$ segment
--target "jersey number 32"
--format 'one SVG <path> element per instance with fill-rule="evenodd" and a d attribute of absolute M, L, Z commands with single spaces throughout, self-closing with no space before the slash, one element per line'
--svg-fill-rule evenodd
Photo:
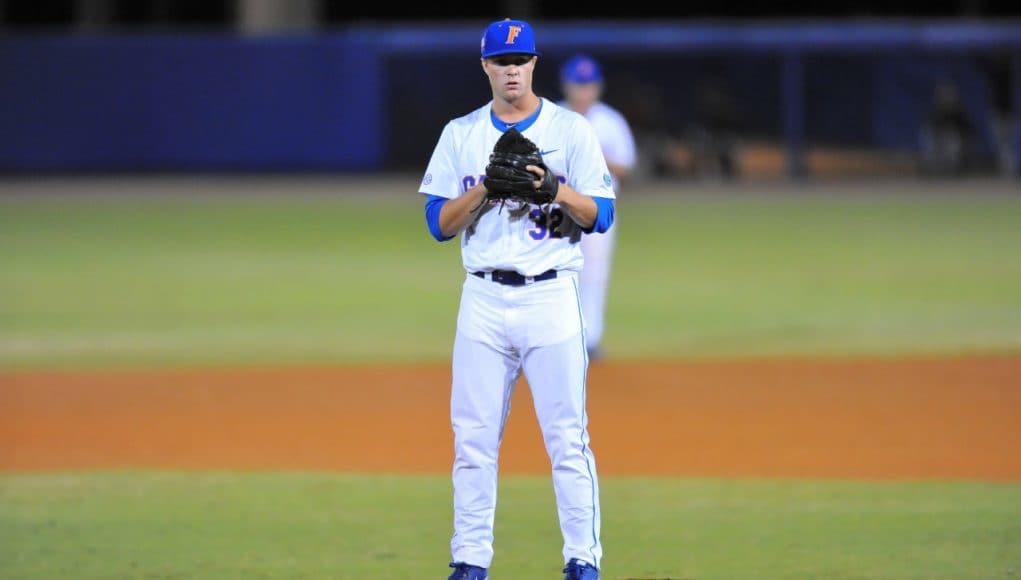
<path fill-rule="evenodd" d="M 548 217 L 542 208 L 535 208 L 529 214 L 529 218 L 534 222 L 536 227 L 528 232 L 531 238 L 538 241 L 548 238 L 563 238 L 563 233 L 558 229 L 563 223 L 565 216 L 562 210 L 558 208 L 553 208 L 550 212 Z"/>

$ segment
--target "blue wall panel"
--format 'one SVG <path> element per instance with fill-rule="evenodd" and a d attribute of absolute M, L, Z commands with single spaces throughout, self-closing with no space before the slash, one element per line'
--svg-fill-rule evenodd
<path fill-rule="evenodd" d="M 357 41 L 335 38 L 152 37 L 0 39 L 0 77 L 6 79 L 0 97 L 0 168 L 29 169 L 133 170 L 158 169 L 372 169 L 381 163 L 383 142 L 378 128 L 383 125 L 378 66 L 373 51 Z"/>

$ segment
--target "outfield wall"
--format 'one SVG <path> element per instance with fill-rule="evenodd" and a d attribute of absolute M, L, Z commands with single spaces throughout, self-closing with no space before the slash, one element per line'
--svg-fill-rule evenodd
<path fill-rule="evenodd" d="M 11 35 L 0 37 L 0 74 L 5 80 L 0 96 L 0 171 L 249 170 L 370 170 L 418 167 L 424 163 L 444 122 L 482 104 L 489 96 L 476 59 L 480 25 L 400 27 L 356 27 L 303 36 L 258 37 L 229 34 Z M 961 88 L 963 104 L 977 129 L 978 154 L 991 155 L 994 140 L 989 128 L 994 104 L 1009 84 L 1014 110 L 1021 110 L 1021 24 L 937 24 L 915 23 L 836 25 L 823 23 L 794 25 L 538 24 L 544 63 L 536 71 L 536 86 L 541 94 L 558 97 L 557 65 L 575 51 L 586 50 L 603 60 L 610 80 L 607 98 L 629 114 L 638 132 L 680 134 L 692 123 L 697 88 L 707 82 L 723 82 L 739 101 L 744 133 L 786 142 L 792 172 L 800 170 L 802 150 L 815 144 L 835 144 L 913 152 L 936 83 L 949 79 Z"/>

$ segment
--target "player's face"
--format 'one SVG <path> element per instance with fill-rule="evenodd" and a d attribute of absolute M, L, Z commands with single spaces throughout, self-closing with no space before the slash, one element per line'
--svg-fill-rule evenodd
<path fill-rule="evenodd" d="M 602 90 L 602 84 L 594 82 L 585 84 L 573 83 L 564 83 L 562 88 L 569 108 L 575 111 L 584 113 L 600 98 Z"/>
<path fill-rule="evenodd" d="M 494 95 L 507 101 L 512 102 L 531 93 L 532 77 L 537 57 L 523 54 L 508 54 L 482 59 L 483 68 L 489 78 Z"/>

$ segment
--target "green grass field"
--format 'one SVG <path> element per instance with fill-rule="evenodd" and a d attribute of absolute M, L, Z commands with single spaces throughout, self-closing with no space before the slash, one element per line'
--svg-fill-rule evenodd
<path fill-rule="evenodd" d="M 446 477 L 303 474 L 221 474 L 108 473 L 7 476 L 0 481 L 0 578 L 446 578 L 444 552 L 450 533 L 449 482 Z M 1021 488 L 1012 485 L 969 483 L 861 483 L 782 481 L 671 480 L 611 478 L 603 484 L 604 543 L 607 555 L 603 578 L 746 579 L 1008 579 L 1021 574 Z M 551 485 L 547 478 L 504 477 L 501 484 L 493 578 L 518 579 L 559 578 L 560 542 Z"/>
<path fill-rule="evenodd" d="M 463 275 L 457 244 L 439 245 L 427 237 L 418 196 L 348 197 L 165 196 L 0 198 L 0 369 L 13 370 L 189 365 L 303 364 L 447 359 Z M 902 354 L 1019 351 L 1021 344 L 1021 196 L 876 196 L 863 191 L 851 195 L 631 197 L 621 204 L 606 346 L 612 357 Z M 7 474 L 0 476 L 0 579 L 105 578 L 445 578 L 451 514 L 449 477 L 278 473 L 127 473 Z M 1021 485 L 948 482 L 743 481 L 603 478 L 604 578 L 743 579 L 986 579 L 1021 577 Z M 549 478 L 502 477 L 494 579 L 560 578 L 560 542 Z"/>
<path fill-rule="evenodd" d="M 0 368 L 198 364 L 336 362 L 448 358 L 462 274 L 457 243 L 438 244 L 427 235 L 418 195 L 401 198 L 243 198 L 159 197 L 154 199 L 0 200 Z M 803 354 L 870 354 L 1018 350 L 1021 341 L 1021 198 L 913 198 L 846 195 L 779 199 L 723 197 L 632 198 L 621 205 L 619 244 L 611 289 L 606 348 L 619 357 Z"/>

